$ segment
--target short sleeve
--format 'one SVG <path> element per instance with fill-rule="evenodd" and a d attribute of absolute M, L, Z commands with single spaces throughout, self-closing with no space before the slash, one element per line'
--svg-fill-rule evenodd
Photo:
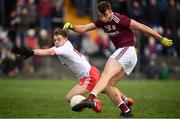
<path fill-rule="evenodd" d="M 95 27 L 102 28 L 103 26 L 103 22 L 99 19 L 95 20 L 93 23 L 97 26 Z"/>
<path fill-rule="evenodd" d="M 130 28 L 131 19 L 123 15 L 120 15 L 119 17 L 120 19 L 119 24 L 124 27 L 129 28 Z"/>

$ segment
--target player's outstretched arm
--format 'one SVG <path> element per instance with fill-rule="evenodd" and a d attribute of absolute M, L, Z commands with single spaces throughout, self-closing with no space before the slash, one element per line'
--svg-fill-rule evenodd
<path fill-rule="evenodd" d="M 154 30 L 149 27 L 134 20 L 131 20 L 130 29 L 134 30 L 138 30 L 143 32 L 148 35 L 152 36 L 160 41 L 162 45 L 167 46 L 165 47 L 169 47 L 173 45 L 173 44 L 172 40 L 165 37 L 163 37 L 158 33 Z"/>
<path fill-rule="evenodd" d="M 14 53 L 22 56 L 24 60 L 25 60 L 30 57 L 34 55 L 41 56 L 50 56 L 55 55 L 55 52 L 51 49 L 37 49 L 31 50 L 24 47 L 25 48 L 14 48 L 13 51 Z"/>
<path fill-rule="evenodd" d="M 33 52 L 34 50 L 34 55 L 39 56 L 52 56 L 56 55 L 54 51 L 55 50 L 49 49 L 34 49 Z"/>
<path fill-rule="evenodd" d="M 24 60 L 34 55 L 34 51 L 31 50 L 23 47 L 24 48 L 15 48 L 13 49 L 13 53 L 17 54 L 22 56 Z"/>
<path fill-rule="evenodd" d="M 74 31 L 77 32 L 81 33 L 89 31 L 96 29 L 96 27 L 94 23 L 91 23 L 83 25 L 74 25 L 68 22 L 64 24 L 63 29 L 64 30 L 66 31 L 69 30 L 69 29 Z"/>

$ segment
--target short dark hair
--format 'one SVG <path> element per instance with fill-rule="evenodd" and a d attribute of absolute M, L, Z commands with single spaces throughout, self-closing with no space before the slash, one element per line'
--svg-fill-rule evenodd
<path fill-rule="evenodd" d="M 63 37 L 67 37 L 67 32 L 64 30 L 59 28 L 55 28 L 54 33 L 53 31 L 53 35 L 62 35 Z"/>
<path fill-rule="evenodd" d="M 97 4 L 97 8 L 99 12 L 103 14 L 108 10 L 112 10 L 111 5 L 108 1 L 101 1 L 101 2 Z"/>

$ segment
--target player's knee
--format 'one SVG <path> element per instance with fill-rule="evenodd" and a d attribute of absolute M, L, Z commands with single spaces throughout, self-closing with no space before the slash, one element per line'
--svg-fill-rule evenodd
<path fill-rule="evenodd" d="M 104 90 L 105 93 L 109 94 L 111 91 L 111 86 L 106 86 Z"/>
<path fill-rule="evenodd" d="M 107 94 L 108 94 L 108 89 L 106 87 L 103 91 Z"/>

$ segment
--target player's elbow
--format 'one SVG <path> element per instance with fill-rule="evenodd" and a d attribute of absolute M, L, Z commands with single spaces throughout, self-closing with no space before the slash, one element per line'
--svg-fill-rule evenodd
<path fill-rule="evenodd" d="M 48 50 L 46 53 L 47 56 L 54 56 L 55 54 L 56 53 L 52 50 Z"/>

